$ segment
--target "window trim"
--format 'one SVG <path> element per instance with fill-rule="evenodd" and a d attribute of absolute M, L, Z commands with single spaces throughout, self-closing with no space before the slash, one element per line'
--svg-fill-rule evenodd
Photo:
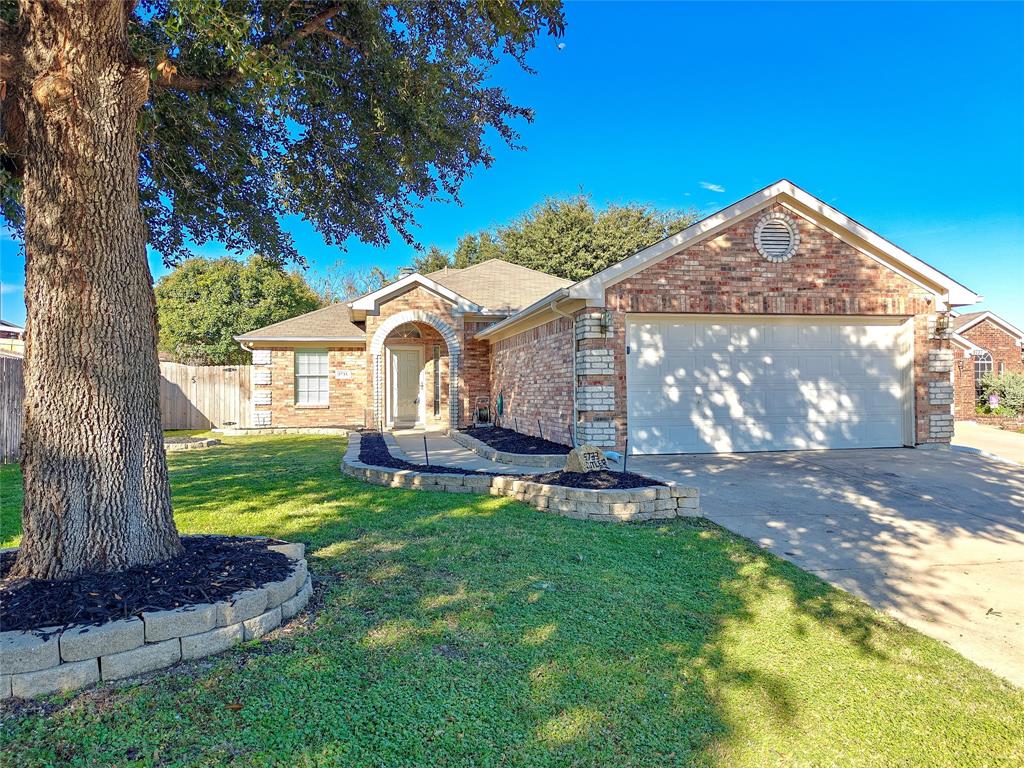
<path fill-rule="evenodd" d="M 294 383 L 294 406 L 301 408 L 327 408 L 330 404 L 330 368 L 329 349 L 314 348 L 312 349 L 298 349 L 294 351 L 293 371 Z M 305 380 L 315 380 L 324 380 L 323 392 L 324 399 L 313 402 L 302 400 L 300 381 Z M 300 357 L 323 356 L 323 373 L 300 373 Z"/>
<path fill-rule="evenodd" d="M 984 374 L 993 372 L 994 368 L 992 355 L 987 351 L 982 351 L 981 353 L 974 356 L 974 381 L 976 394 L 980 396 L 982 391 L 981 386 L 981 380 Z"/>

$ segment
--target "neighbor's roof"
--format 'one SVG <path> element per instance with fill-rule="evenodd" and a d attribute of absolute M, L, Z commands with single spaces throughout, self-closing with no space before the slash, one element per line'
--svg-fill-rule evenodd
<path fill-rule="evenodd" d="M 476 304 L 491 311 L 518 311 L 556 290 L 574 284 L 571 280 L 561 278 L 500 259 L 493 258 L 462 269 L 448 268 L 429 273 L 425 276 Z"/>
<path fill-rule="evenodd" d="M 982 315 L 987 314 L 984 312 L 975 312 L 973 313 L 967 313 L 959 315 L 952 319 L 953 330 L 956 331 Z"/>
<path fill-rule="evenodd" d="M 365 341 L 365 332 L 351 322 L 349 307 L 343 303 L 338 303 L 237 336 L 236 340 L 241 342 L 280 341 Z"/>
<path fill-rule="evenodd" d="M 24 332 L 24 328 L 16 324 L 6 320 L 0 319 L 0 326 L 8 330 L 19 332 Z"/>
<path fill-rule="evenodd" d="M 967 313 L 956 316 L 952 322 L 954 332 L 959 333 L 967 330 L 977 325 L 986 320 L 990 321 L 1003 329 L 1009 334 L 1015 337 L 1019 343 L 1024 341 L 1024 332 L 996 314 L 990 311 L 980 311 L 982 312 Z"/>

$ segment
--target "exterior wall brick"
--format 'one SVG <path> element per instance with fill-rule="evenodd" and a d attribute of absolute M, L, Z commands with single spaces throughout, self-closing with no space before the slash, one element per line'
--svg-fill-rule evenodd
<path fill-rule="evenodd" d="M 294 348 L 276 347 L 271 349 L 271 366 L 254 368 L 254 374 L 263 370 L 269 373 L 269 386 L 254 383 L 252 394 L 255 413 L 270 412 L 270 424 L 255 423 L 254 426 L 289 427 L 325 427 L 362 426 L 364 422 L 365 400 L 365 351 L 358 347 L 328 347 L 329 402 L 327 406 L 298 406 L 295 402 L 295 352 Z M 339 370 L 349 372 L 351 378 L 337 379 L 334 373 Z"/>
<path fill-rule="evenodd" d="M 796 213 L 777 204 L 768 209 L 786 213 L 799 228 L 800 247 L 787 262 L 771 263 L 759 255 L 753 241 L 753 231 L 763 212 L 757 212 L 721 232 L 659 262 L 606 289 L 605 299 L 608 316 L 602 324 L 598 310 L 581 310 L 576 320 L 580 349 L 604 349 L 613 352 L 615 374 L 602 376 L 581 371 L 579 387 L 612 385 L 615 390 L 615 403 L 611 414 L 579 414 L 584 422 L 614 419 L 616 430 L 615 447 L 623 449 L 626 436 L 626 387 L 625 338 L 627 313 L 775 314 L 796 315 L 876 315 L 914 317 L 915 433 L 917 442 L 949 442 L 944 430 L 934 428 L 930 416 L 949 416 L 950 405 L 929 402 L 929 383 L 949 383 L 949 367 L 941 371 L 941 361 L 950 356 L 949 341 L 929 333 L 929 316 L 934 317 L 927 292 Z"/>
<path fill-rule="evenodd" d="M 574 342 L 571 319 L 560 318 L 496 342 L 491 350 L 491 401 L 493 405 L 501 393 L 504 403 L 504 414 L 500 420 L 502 425 L 538 437 L 542 431 L 545 438 L 566 444 L 571 444 L 570 427 L 573 417 Z"/>
<path fill-rule="evenodd" d="M 1021 356 L 1021 348 L 1016 345 L 1014 337 L 987 318 L 959 335 L 985 350 L 992 356 L 994 372 L 999 373 L 1001 364 L 1006 373 L 1024 373 L 1024 363 Z M 975 416 L 977 400 L 975 386 L 974 358 L 958 346 L 954 346 L 953 376 L 955 395 L 954 411 L 958 419 L 970 419 Z"/>

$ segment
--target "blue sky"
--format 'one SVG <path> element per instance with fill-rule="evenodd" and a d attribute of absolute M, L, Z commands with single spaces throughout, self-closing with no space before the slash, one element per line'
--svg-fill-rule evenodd
<path fill-rule="evenodd" d="M 520 125 L 525 152 L 495 146 L 496 162 L 490 169 L 479 169 L 461 192 L 463 204 L 431 203 L 419 213 L 419 241 L 451 248 L 461 234 L 508 220 L 546 196 L 588 191 L 597 203 L 636 201 L 711 212 L 784 176 L 986 297 L 983 305 L 1024 326 L 1024 4 L 886 3 L 725 3 L 568 3 L 568 34 L 560 41 L 544 39 L 530 58 L 535 76 L 504 63 L 494 73 L 495 82 L 507 88 L 515 101 L 535 109 L 536 122 Z M 412 248 L 399 241 L 382 250 L 351 242 L 346 250 L 327 247 L 309 226 L 291 217 L 286 221 L 314 272 L 343 258 L 349 268 L 380 265 L 390 270 L 411 260 Z M 2 240 L 0 311 L 7 320 L 23 321 L 22 287 L 24 263 L 15 244 Z M 225 252 L 215 243 L 196 249 L 207 256 Z M 156 276 L 166 270 L 153 259 Z"/>

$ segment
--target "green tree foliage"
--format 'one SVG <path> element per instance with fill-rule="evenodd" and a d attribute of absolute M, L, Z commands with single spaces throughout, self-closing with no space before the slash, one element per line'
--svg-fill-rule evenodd
<path fill-rule="evenodd" d="M 989 395 L 997 395 L 999 399 L 999 411 L 1011 415 L 1024 415 L 1024 374 L 1014 373 L 1005 373 L 1001 376 L 990 372 L 983 375 L 981 381 L 982 394 L 980 400 L 982 404 L 987 406 Z"/>
<path fill-rule="evenodd" d="M 462 268 L 492 258 L 498 258 L 572 280 L 583 279 L 660 240 L 683 229 L 698 218 L 694 212 L 661 211 L 647 204 L 632 203 L 610 206 L 597 211 L 588 196 L 582 194 L 567 198 L 549 198 L 511 222 L 488 231 L 463 236 L 451 255 L 434 246 L 414 263 L 419 271 L 431 271 L 447 265 Z"/>
<path fill-rule="evenodd" d="M 346 268 L 345 263 L 339 259 L 325 270 L 314 275 L 310 281 L 311 287 L 324 305 L 350 300 L 383 287 L 394 279 L 377 266 L 367 268 L 355 269 Z"/>
<path fill-rule="evenodd" d="M 253 256 L 245 263 L 229 258 L 212 259 L 192 258 L 183 261 L 174 271 L 160 279 L 155 288 L 160 334 L 160 349 L 173 355 L 181 362 L 200 365 L 240 364 L 248 361 L 248 355 L 232 337 L 321 307 L 321 301 L 300 274 L 286 272 L 266 257 Z"/>
<path fill-rule="evenodd" d="M 189 243 L 216 241 L 239 253 L 256 251 L 275 261 L 302 261 L 290 235 L 280 227 L 279 213 L 302 214 L 333 245 L 353 235 L 368 243 L 386 244 L 393 230 L 410 243 L 414 213 L 423 199 L 453 198 L 473 167 L 493 162 L 485 137 L 490 132 L 514 147 L 519 137 L 512 123 L 533 117 L 530 109 L 511 103 L 502 89 L 487 83 L 489 71 L 504 54 L 528 70 L 524 58 L 541 34 L 562 35 L 564 22 L 560 0 L 472 0 L 444 2 L 353 0 L 139 0 L 128 27 L 134 56 L 150 70 L 151 84 L 140 121 L 141 195 L 151 245 L 169 264 L 188 257 Z M 13 129 L 0 138 L 2 213 L 16 229 L 22 225 L 19 135 Z M 0 0 L 0 31 L 12 40 L 19 15 L 17 0 Z"/>

